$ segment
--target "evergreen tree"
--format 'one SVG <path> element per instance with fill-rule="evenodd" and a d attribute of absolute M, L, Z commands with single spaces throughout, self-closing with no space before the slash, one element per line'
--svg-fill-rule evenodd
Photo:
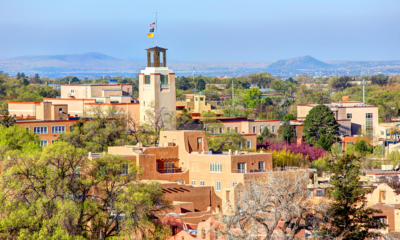
<path fill-rule="evenodd" d="M 294 143 L 296 140 L 296 133 L 293 127 L 289 124 L 285 122 L 285 123 L 280 126 L 277 132 L 278 134 L 279 139 L 280 139 L 286 142 L 290 143 Z"/>
<path fill-rule="evenodd" d="M 315 145 L 318 147 L 320 147 L 327 151 L 330 151 L 332 146 L 333 142 L 328 139 L 325 135 L 321 135 L 319 139 L 318 140 Z"/>
<path fill-rule="evenodd" d="M 16 77 L 18 78 L 16 79 L 20 79 L 21 77 L 21 76 L 20 72 L 18 72 Z"/>
<path fill-rule="evenodd" d="M 197 91 L 201 91 L 205 89 L 206 83 L 203 79 L 201 79 L 197 81 L 196 89 Z"/>
<path fill-rule="evenodd" d="M 376 213 L 381 213 L 380 210 L 370 208 L 366 208 L 365 195 L 373 190 L 362 187 L 360 180 L 360 159 L 353 155 L 345 155 L 341 158 L 328 161 L 327 166 L 327 170 L 333 174 L 330 179 L 330 181 L 332 188 L 327 190 L 328 196 L 333 200 L 328 212 L 328 216 L 330 217 L 330 222 L 329 226 L 324 226 L 323 231 L 326 235 L 331 237 L 345 240 L 356 239 L 365 239 L 378 236 L 380 234 L 369 230 L 376 230 L 386 226 L 377 219 L 370 217 Z"/>
<path fill-rule="evenodd" d="M 6 111 L 3 116 L 2 116 L 0 120 L 0 124 L 6 127 L 7 128 L 11 126 L 13 126 L 14 122 L 16 121 L 13 116 L 9 115 L 9 113 L 10 112 Z"/>
<path fill-rule="evenodd" d="M 38 83 L 39 83 L 40 79 L 40 77 L 38 73 L 36 73 L 34 77 L 35 82 Z"/>
<path fill-rule="evenodd" d="M 22 72 L 20 77 L 23 78 L 25 78 L 26 77 L 24 73 L 25 72 Z"/>
<path fill-rule="evenodd" d="M 307 115 L 303 125 L 303 131 L 305 139 L 309 144 L 315 144 L 318 139 L 323 135 L 330 141 L 333 143 L 335 140 L 335 136 L 337 136 L 339 132 L 339 128 L 340 124 L 337 123 L 334 115 L 330 108 L 324 105 L 319 105 L 312 108 Z"/>

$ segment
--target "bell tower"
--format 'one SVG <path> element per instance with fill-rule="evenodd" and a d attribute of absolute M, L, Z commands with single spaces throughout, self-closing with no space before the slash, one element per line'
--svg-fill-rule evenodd
<path fill-rule="evenodd" d="M 175 73 L 167 67 L 166 48 L 156 47 L 146 49 L 147 53 L 147 66 L 139 75 L 139 91 L 140 113 L 140 122 L 143 123 L 149 121 L 149 117 L 153 116 L 157 117 L 164 112 L 176 111 L 176 100 L 175 77 Z"/>

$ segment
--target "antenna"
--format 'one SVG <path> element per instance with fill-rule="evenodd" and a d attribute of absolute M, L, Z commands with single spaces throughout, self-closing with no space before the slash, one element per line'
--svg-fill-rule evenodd
<path fill-rule="evenodd" d="M 194 82 L 195 71 L 195 67 L 193 64 L 192 69 L 192 79 Z M 197 86 L 195 84 L 195 90 L 197 90 Z"/>
<path fill-rule="evenodd" d="M 157 27 L 158 26 L 157 19 L 157 11 L 156 13 L 156 47 L 157 45 L 158 36 Z"/>

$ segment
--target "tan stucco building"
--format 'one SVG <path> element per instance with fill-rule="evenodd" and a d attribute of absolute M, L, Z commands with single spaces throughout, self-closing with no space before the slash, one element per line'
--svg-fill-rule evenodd
<path fill-rule="evenodd" d="M 334 114 L 336 120 L 340 125 L 339 130 L 339 134 L 344 135 L 352 136 L 358 133 L 360 129 L 365 132 L 372 137 L 374 131 L 378 126 L 378 106 L 368 105 L 362 104 L 362 102 L 354 101 L 347 101 L 345 102 L 332 102 L 329 104 L 323 104 L 329 107 Z M 299 104 L 297 107 L 297 120 L 304 121 L 306 117 L 309 112 L 313 107 L 317 106 L 317 104 Z"/>

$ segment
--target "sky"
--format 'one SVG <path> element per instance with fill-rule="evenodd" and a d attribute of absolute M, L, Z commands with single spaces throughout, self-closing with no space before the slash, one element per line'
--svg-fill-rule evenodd
<path fill-rule="evenodd" d="M 213 0 L 196 1 L 192 0 L 58 0 L 0 0 L 0 59 L 28 55 L 80 54 L 90 52 L 96 52 L 123 59 L 146 58 L 144 49 L 156 45 L 155 40 L 146 38 L 150 28 L 149 24 L 155 21 L 157 12 L 158 19 L 157 36 L 157 45 L 168 49 L 168 59 L 187 62 L 217 62 L 274 61 L 308 55 L 321 60 L 336 59 L 350 60 L 361 59 L 400 59 L 400 0 Z"/>

